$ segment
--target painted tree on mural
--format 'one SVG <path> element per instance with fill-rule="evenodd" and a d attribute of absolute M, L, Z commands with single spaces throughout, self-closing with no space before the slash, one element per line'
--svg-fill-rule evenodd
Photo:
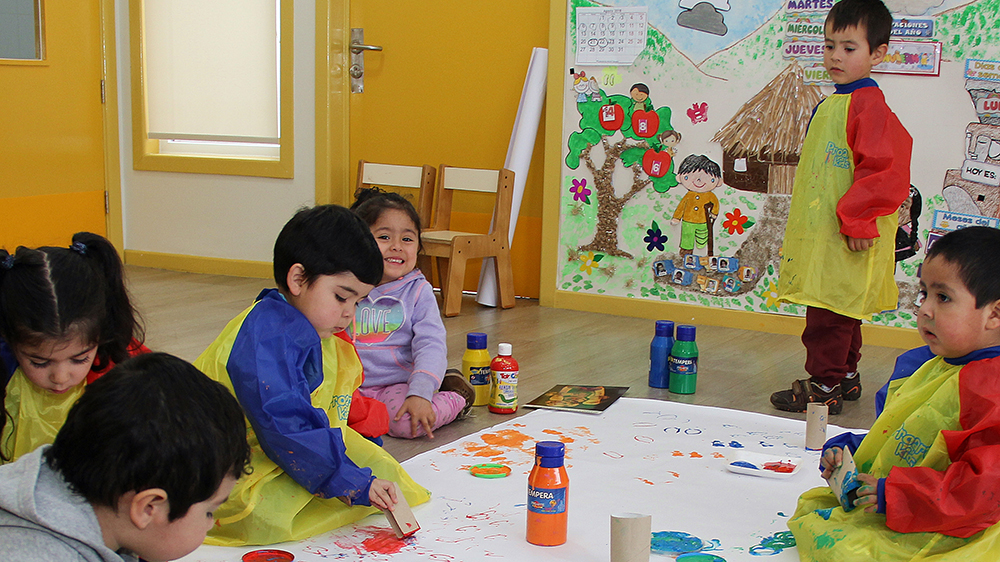
<path fill-rule="evenodd" d="M 630 199 L 649 186 L 662 193 L 677 185 L 672 152 L 664 142 L 665 132 L 674 130 L 671 124 L 671 109 L 665 106 L 652 110 L 653 105 L 648 98 L 637 101 L 626 95 L 606 95 L 602 89 L 576 103 L 580 115 L 579 130 L 571 133 L 568 140 L 568 152 L 565 161 L 569 168 L 577 169 L 582 161 L 593 176 L 597 203 L 597 223 L 593 241 L 580 247 L 579 251 L 592 251 L 620 257 L 633 258 L 631 254 L 618 248 L 618 225 L 623 208 Z M 621 195 L 617 194 L 613 182 L 614 172 L 619 163 L 631 171 L 631 186 Z M 603 162 L 596 163 L 594 149 L 599 146 L 603 151 Z"/>

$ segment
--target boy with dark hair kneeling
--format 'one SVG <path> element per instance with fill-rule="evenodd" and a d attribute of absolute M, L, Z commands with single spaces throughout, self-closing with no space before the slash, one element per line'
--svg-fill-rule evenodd
<path fill-rule="evenodd" d="M 192 552 L 201 544 L 214 521 L 212 512 L 226 500 L 237 479 L 247 471 L 250 455 L 243 412 L 230 393 L 187 362 L 164 353 L 151 353 L 129 359 L 92 384 L 71 409 L 52 446 L 43 446 L 13 463 L 0 468 L 0 560 L 34 561 L 79 560 L 112 562 L 146 560 L 151 562 L 173 560 Z"/>
<path fill-rule="evenodd" d="M 930 248 L 921 267 L 921 303 L 918 313 L 918 331 L 928 345 L 900 355 L 889 382 L 875 395 L 878 417 L 867 435 L 841 434 L 826 443 L 821 463 L 825 479 L 842 463 L 844 447 L 853 452 L 860 484 L 856 508 L 845 512 L 829 488 L 816 488 L 801 495 L 796 513 L 789 522 L 802 560 L 978 560 L 996 560 L 1000 547 L 1000 400 L 1000 229 L 972 227 L 946 234 Z"/>

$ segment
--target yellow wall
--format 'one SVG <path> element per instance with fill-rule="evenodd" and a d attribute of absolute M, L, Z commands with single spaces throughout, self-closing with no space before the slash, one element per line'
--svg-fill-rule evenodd
<path fill-rule="evenodd" d="M 365 92 L 351 95 L 351 160 L 438 166 L 443 163 L 465 167 L 499 168 L 503 165 L 532 48 L 548 45 L 549 5 L 537 0 L 513 0 L 492 3 L 444 0 L 433 2 L 394 2 L 389 10 L 384 2 L 353 0 L 351 4 L 351 27 L 364 27 L 366 43 L 381 45 L 385 51 L 365 53 Z M 516 295 L 539 297 L 544 133 L 539 130 L 512 247 Z M 492 210 L 491 199 L 471 194 L 463 198 L 456 197 L 452 229 L 486 233 Z M 470 263 L 464 288 L 475 291 L 479 276 L 480 260 Z"/>
<path fill-rule="evenodd" d="M 0 212 L 0 244 L 10 249 L 17 245 L 66 244 L 73 232 L 85 229 L 104 234 L 105 230 L 103 113 L 100 98 L 101 62 L 101 30 L 99 2 L 45 2 L 46 57 L 43 62 L 0 62 L 0 89 L 3 93 L 3 109 L 0 113 Z"/>

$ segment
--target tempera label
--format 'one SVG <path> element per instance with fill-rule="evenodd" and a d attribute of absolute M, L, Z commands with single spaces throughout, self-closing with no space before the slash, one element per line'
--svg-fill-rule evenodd
<path fill-rule="evenodd" d="M 486 385 L 490 384 L 490 369 L 489 364 L 485 366 L 477 367 L 474 366 L 470 368 L 470 382 L 474 385 Z"/>
<path fill-rule="evenodd" d="M 680 358 L 672 356 L 668 356 L 668 366 L 669 372 L 683 374 L 696 374 L 698 361 L 697 357 L 691 358 Z"/>
<path fill-rule="evenodd" d="M 566 512 L 566 496 L 567 488 L 548 489 L 546 488 L 537 488 L 529 486 L 528 491 L 528 510 L 535 513 L 544 514 L 559 514 Z"/>

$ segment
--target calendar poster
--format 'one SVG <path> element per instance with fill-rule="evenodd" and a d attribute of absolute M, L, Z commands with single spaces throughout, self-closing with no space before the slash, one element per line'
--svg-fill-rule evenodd
<path fill-rule="evenodd" d="M 578 7 L 576 11 L 577 19 L 577 40 L 576 65 L 631 65 L 646 46 L 647 30 L 647 7 L 608 8 L 602 7 Z"/>

